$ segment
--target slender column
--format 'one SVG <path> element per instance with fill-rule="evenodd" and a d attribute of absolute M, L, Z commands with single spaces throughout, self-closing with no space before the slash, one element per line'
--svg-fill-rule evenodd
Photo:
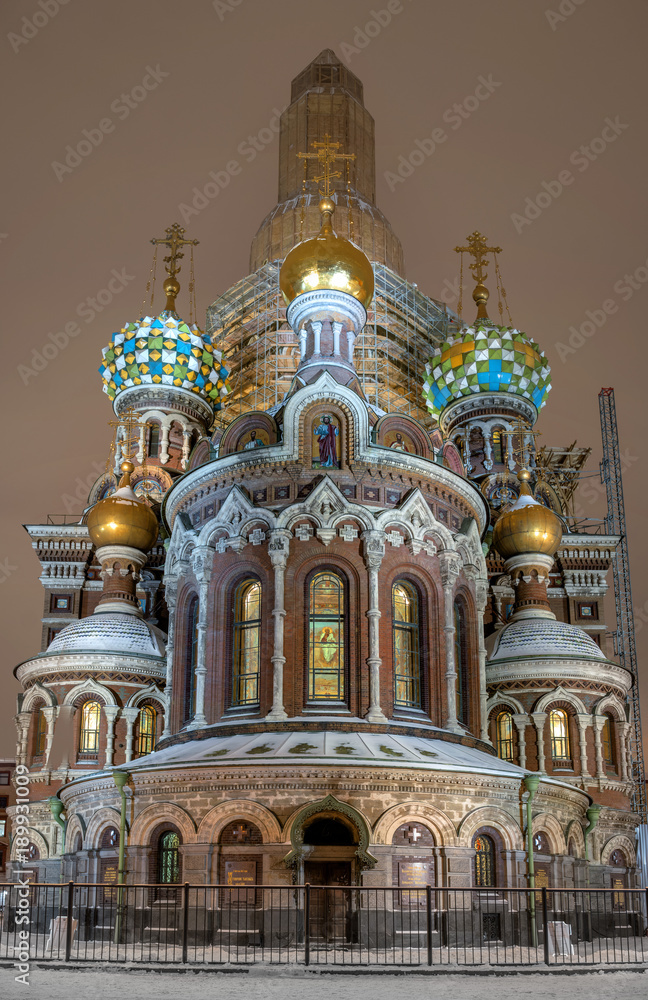
<path fill-rule="evenodd" d="M 506 436 L 507 442 L 507 448 L 508 466 L 510 471 L 514 471 L 516 463 L 513 451 L 513 434 L 508 432 Z"/>
<path fill-rule="evenodd" d="M 379 623 L 381 615 L 379 607 L 379 571 L 385 552 L 385 533 L 377 530 L 369 530 L 362 533 L 364 545 L 364 558 L 369 580 L 369 605 L 366 615 L 368 619 L 368 641 L 369 654 L 366 661 L 369 669 L 369 707 L 365 717 L 370 722 L 387 722 L 380 704 L 380 670 L 382 663 L 379 646 Z"/>
<path fill-rule="evenodd" d="M 54 734 L 54 726 L 58 711 L 57 706 L 43 706 L 42 711 L 47 723 L 46 743 L 43 767 L 48 765 Z"/>
<path fill-rule="evenodd" d="M 106 733 L 106 743 L 105 768 L 112 766 L 114 753 L 114 730 L 115 722 L 120 710 L 118 706 L 112 706 L 108 705 L 103 707 L 103 713 L 106 719 L 107 728 Z"/>
<path fill-rule="evenodd" d="M 621 768 L 621 777 L 623 781 L 628 781 L 629 776 L 628 761 L 628 754 L 629 750 L 628 743 L 628 737 L 630 730 L 630 723 L 617 723 L 618 735 L 618 751 Z"/>
<path fill-rule="evenodd" d="M 601 734 L 603 726 L 605 722 L 605 718 L 601 716 L 593 715 L 590 720 L 594 730 L 595 747 L 596 767 L 596 778 L 600 780 L 606 777 L 603 755 Z"/>
<path fill-rule="evenodd" d="M 18 759 L 17 764 L 26 765 L 28 737 L 31 716 L 31 712 L 22 712 L 15 716 L 15 721 L 18 733 Z"/>
<path fill-rule="evenodd" d="M 493 433 L 492 427 L 488 427 L 488 431 L 484 432 L 484 467 L 491 470 L 493 463 L 492 433 Z"/>
<path fill-rule="evenodd" d="M 139 715 L 139 709 L 135 707 L 122 708 L 122 716 L 126 721 L 127 728 L 125 750 L 125 760 L 127 763 L 132 760 L 134 747 L 133 746 L 134 725 Z"/>
<path fill-rule="evenodd" d="M 321 346 L 321 336 L 322 322 L 312 322 L 312 325 L 314 341 L 313 354 L 318 355 L 320 354 Z"/>
<path fill-rule="evenodd" d="M 348 329 L 347 332 L 348 354 L 348 361 L 353 365 L 354 342 L 355 344 L 356 334 L 354 330 Z"/>
<path fill-rule="evenodd" d="M 186 469 L 188 463 L 190 452 L 191 433 L 190 429 L 184 428 L 183 433 L 182 460 L 182 465 L 183 469 Z"/>
<path fill-rule="evenodd" d="M 522 769 L 526 767 L 526 727 L 529 722 L 528 716 L 523 714 L 513 714 L 513 720 L 517 730 L 518 734 L 519 760 L 519 765 Z"/>
<path fill-rule="evenodd" d="M 538 770 L 544 773 L 546 768 L 545 759 L 544 731 L 547 715 L 545 712 L 532 713 L 532 717 L 537 733 L 538 761 Z"/>
<path fill-rule="evenodd" d="M 464 732 L 457 719 L 456 689 L 457 677 L 455 658 L 454 586 L 460 570 L 460 560 L 456 553 L 448 551 L 440 552 L 439 559 L 444 599 L 444 628 L 445 651 L 446 715 L 444 722 L 444 728 L 454 732 Z"/>
<path fill-rule="evenodd" d="M 197 630 L 197 652 L 195 672 L 195 713 L 189 728 L 197 728 L 206 725 L 205 706 L 205 683 L 207 670 L 206 663 L 206 642 L 209 586 L 213 562 L 214 550 L 207 546 L 201 546 L 196 548 L 192 554 L 192 566 L 196 579 L 199 584 L 199 600 Z"/>
<path fill-rule="evenodd" d="M 471 460 L 470 442 L 470 438 L 472 427 L 469 423 L 465 428 L 464 433 L 464 460 L 467 472 L 469 473 L 472 471 L 473 467 Z"/>
<path fill-rule="evenodd" d="M 286 719 L 288 717 L 284 707 L 283 698 L 283 674 L 285 661 L 284 648 L 284 621 L 286 614 L 284 603 L 285 599 L 284 577 L 289 551 L 291 532 L 286 529 L 275 529 L 270 532 L 269 553 L 274 571 L 274 605 L 272 613 L 274 622 L 274 637 L 273 654 L 271 660 L 273 668 L 273 700 L 272 707 L 266 718 L 273 721 Z"/>
<path fill-rule="evenodd" d="M 160 460 L 161 464 L 166 464 L 169 459 L 168 444 L 169 446 L 169 436 L 170 428 L 168 423 L 162 421 L 161 428 L 160 455 Z"/>
<path fill-rule="evenodd" d="M 300 355 L 300 360 L 304 360 L 306 355 L 308 331 L 305 326 L 300 329 L 299 335 Z"/>
<path fill-rule="evenodd" d="M 592 720 L 590 715 L 585 715 L 577 714 L 576 718 L 579 730 L 579 747 L 581 770 L 581 777 L 588 779 L 591 777 L 588 770 L 586 731 Z"/>
<path fill-rule="evenodd" d="M 165 581 L 165 599 L 169 614 L 166 653 L 166 678 L 164 695 L 165 699 L 165 709 L 164 726 L 162 736 L 165 737 L 171 735 L 171 715 L 173 687 L 174 645 L 176 610 L 177 586 L 175 581 Z"/>
<path fill-rule="evenodd" d="M 137 459 L 140 464 L 143 463 L 146 456 L 146 428 L 145 424 L 140 425 L 139 438 L 139 442 L 138 446 Z"/>
<path fill-rule="evenodd" d="M 333 354 L 337 356 L 340 354 L 340 337 L 342 326 L 339 322 L 332 322 L 333 338 Z"/>
<path fill-rule="evenodd" d="M 477 579 L 475 587 L 478 645 L 479 671 L 480 711 L 480 738 L 489 743 L 491 742 L 488 731 L 488 726 L 486 670 L 486 651 L 484 639 L 484 630 L 483 621 L 488 591 L 488 579 Z"/>

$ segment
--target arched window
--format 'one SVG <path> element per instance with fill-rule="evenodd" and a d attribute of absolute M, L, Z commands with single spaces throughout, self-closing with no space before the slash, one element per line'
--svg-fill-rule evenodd
<path fill-rule="evenodd" d="M 503 432 L 498 429 L 493 432 L 492 438 L 493 462 L 497 464 L 502 464 L 504 460 L 503 456 L 504 438 Z"/>
<path fill-rule="evenodd" d="M 80 753 L 97 753 L 99 748 L 100 713 L 101 713 L 100 703 L 96 701 L 86 701 L 82 708 L 79 747 Z"/>
<path fill-rule="evenodd" d="M 160 433 L 160 426 L 157 422 L 153 422 L 150 427 L 149 434 L 149 446 L 148 451 L 149 457 L 158 457 L 159 453 Z"/>
<path fill-rule="evenodd" d="M 454 603 L 454 645 L 456 680 L 455 684 L 456 690 L 456 712 L 458 721 L 467 727 L 468 721 L 468 706 L 466 666 L 466 627 L 464 606 L 459 600 Z"/>
<path fill-rule="evenodd" d="M 495 848 L 492 838 L 484 834 L 478 833 L 473 840 L 473 846 L 475 850 L 474 871 L 474 884 L 478 887 L 491 887 L 495 885 Z"/>
<path fill-rule="evenodd" d="M 47 732 L 47 721 L 41 705 L 37 711 L 35 723 L 34 738 L 34 756 L 43 756 L 45 751 Z"/>
<path fill-rule="evenodd" d="M 604 722 L 601 731 L 601 740 L 603 760 L 607 767 L 613 768 L 615 764 L 614 743 L 613 733 L 614 733 L 613 725 L 614 725 L 612 716 L 607 712 L 604 717 Z"/>
<path fill-rule="evenodd" d="M 116 828 L 111 826 L 105 829 L 102 835 L 100 843 L 100 849 L 104 849 L 106 850 L 118 847 L 119 843 L 119 832 Z"/>
<path fill-rule="evenodd" d="M 418 596 L 413 586 L 400 580 L 392 587 L 394 687 L 394 704 L 401 707 L 422 708 L 420 676 L 420 653 Z"/>
<path fill-rule="evenodd" d="M 627 860 L 623 851 L 619 849 L 616 849 L 611 852 L 609 860 L 609 865 L 616 867 L 627 867 Z"/>
<path fill-rule="evenodd" d="M 150 706 L 144 706 L 140 711 L 138 719 L 138 734 L 137 738 L 136 751 L 138 755 L 146 755 L 152 752 L 155 742 L 156 733 L 157 715 L 155 709 Z"/>
<path fill-rule="evenodd" d="M 232 691 L 232 707 L 259 704 L 261 609 L 261 586 L 259 581 L 248 579 L 239 584 L 235 592 Z"/>
<path fill-rule="evenodd" d="M 550 714 L 551 755 L 554 762 L 571 762 L 571 758 L 569 736 L 568 717 L 566 712 L 562 709 L 553 709 Z"/>
<path fill-rule="evenodd" d="M 197 661 L 198 637 L 198 623 L 199 613 L 198 598 L 194 596 L 189 605 L 187 623 L 187 639 L 185 669 L 184 686 L 183 721 L 187 722 L 193 717 L 195 710 L 195 669 Z"/>
<path fill-rule="evenodd" d="M 308 702 L 344 702 L 346 694 L 345 687 L 345 595 L 343 579 L 334 572 L 324 571 L 315 574 L 310 583 L 309 592 L 308 641 Z"/>
<path fill-rule="evenodd" d="M 496 722 L 496 738 L 497 752 L 499 757 L 504 760 L 513 762 L 514 758 L 513 735 L 513 721 L 512 714 L 508 711 L 502 711 L 497 715 Z"/>
<path fill-rule="evenodd" d="M 533 847 L 535 852 L 544 855 L 552 855 L 551 846 L 547 836 L 544 832 L 540 831 L 533 836 Z"/>
<path fill-rule="evenodd" d="M 158 879 L 161 884 L 174 884 L 180 882 L 180 854 L 179 852 L 180 840 L 178 833 L 171 831 L 167 831 L 161 835 L 158 845 Z"/>

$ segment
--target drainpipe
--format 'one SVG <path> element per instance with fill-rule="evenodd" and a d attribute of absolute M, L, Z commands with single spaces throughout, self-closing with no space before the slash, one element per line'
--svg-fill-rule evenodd
<path fill-rule="evenodd" d="M 589 887 L 590 881 L 590 873 L 588 839 L 589 834 L 593 831 L 599 819 L 602 810 L 602 806 L 598 804 L 593 804 L 586 810 L 586 818 L 589 820 L 588 825 L 583 832 L 584 836 L 584 847 L 585 859 L 588 863 L 587 874 L 587 884 Z"/>
<path fill-rule="evenodd" d="M 129 773 L 125 771 L 113 771 L 113 779 L 121 797 L 121 805 L 118 864 L 118 884 L 116 914 L 114 938 L 115 944 L 119 944 L 121 935 L 123 898 L 123 887 L 125 879 L 125 851 L 126 829 L 126 807 L 127 801 L 125 787 L 130 777 Z"/>
<path fill-rule="evenodd" d="M 56 796 L 51 796 L 48 800 L 51 813 L 55 821 L 62 828 L 62 836 L 61 855 L 65 854 L 65 842 L 67 821 L 62 819 L 62 814 L 64 810 L 64 803 Z"/>
<path fill-rule="evenodd" d="M 527 858 L 528 866 L 528 881 L 530 892 L 529 905 L 532 945 L 538 947 L 535 905 L 535 876 L 532 823 L 532 803 L 535 798 L 541 778 L 540 774 L 529 774 L 522 781 L 528 792 L 526 807 Z"/>

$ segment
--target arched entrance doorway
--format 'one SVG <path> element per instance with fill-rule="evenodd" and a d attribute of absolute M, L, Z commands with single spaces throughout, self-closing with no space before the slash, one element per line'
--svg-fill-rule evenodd
<path fill-rule="evenodd" d="M 358 880 L 356 871 L 358 838 L 357 831 L 348 820 L 335 815 L 313 816 L 304 826 L 303 835 L 304 881 L 310 885 L 310 923 L 312 936 L 331 943 L 353 940 L 352 892 L 349 887 Z"/>

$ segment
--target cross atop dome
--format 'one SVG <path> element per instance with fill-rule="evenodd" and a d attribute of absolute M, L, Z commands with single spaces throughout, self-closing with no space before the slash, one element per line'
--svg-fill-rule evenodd
<path fill-rule="evenodd" d="M 454 248 L 457 253 L 468 253 L 473 258 L 473 262 L 469 266 L 476 283 L 472 298 L 478 306 L 477 319 L 489 319 L 486 304 L 490 295 L 484 283 L 488 276 L 485 270 L 487 263 L 487 255 L 491 253 L 494 255 L 503 252 L 501 247 L 487 247 L 487 239 L 479 231 L 475 231 L 467 237 L 467 246 L 458 246 Z"/>
<path fill-rule="evenodd" d="M 317 183 L 324 182 L 324 188 L 319 191 L 324 198 L 329 198 L 331 193 L 331 179 L 341 177 L 341 171 L 331 171 L 331 165 L 338 160 L 349 162 L 356 159 L 355 154 L 343 153 L 339 152 L 342 143 L 331 141 L 330 134 L 325 134 L 322 142 L 315 141 L 310 144 L 316 152 L 306 153 L 298 152 L 297 157 L 305 161 L 317 159 L 322 165 L 322 173 L 311 178 Z"/>
<path fill-rule="evenodd" d="M 186 230 L 177 223 L 165 229 L 165 236 L 161 238 L 153 238 L 149 241 L 156 246 L 161 245 L 169 247 L 170 253 L 163 258 L 168 276 L 164 283 L 164 287 L 167 297 L 166 310 L 175 312 L 175 301 L 180 289 L 176 276 L 181 269 L 181 265 L 177 262 L 185 256 L 180 250 L 181 246 L 189 245 L 194 246 L 199 244 L 198 240 L 184 239 Z"/>

